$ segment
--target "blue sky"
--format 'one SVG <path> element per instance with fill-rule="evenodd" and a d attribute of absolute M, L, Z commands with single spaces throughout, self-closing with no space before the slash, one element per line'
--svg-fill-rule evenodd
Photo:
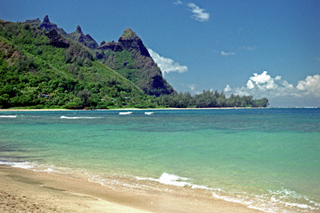
<path fill-rule="evenodd" d="M 55 23 L 69 33 L 76 30 L 77 25 L 81 26 L 83 32 L 92 36 L 97 42 L 118 40 L 125 28 L 131 28 L 143 41 L 154 59 L 160 67 L 166 80 L 178 91 L 188 91 L 194 94 L 207 90 L 214 90 L 223 91 L 227 94 L 251 95 L 255 98 L 267 97 L 270 101 L 270 106 L 279 107 L 311 106 L 320 107 L 320 0 L 214 0 L 206 1 L 195 0 L 187 1 L 167 0 L 163 1 L 155 0 L 120 0 L 62 1 L 34 0 L 30 1 L 20 0 L 0 0 L 0 19 L 16 22 L 22 22 L 28 19 L 43 18 L 47 14 L 51 22 Z"/>

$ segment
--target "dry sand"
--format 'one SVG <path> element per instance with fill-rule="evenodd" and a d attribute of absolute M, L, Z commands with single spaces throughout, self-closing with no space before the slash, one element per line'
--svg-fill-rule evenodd
<path fill-rule="evenodd" d="M 207 212 L 260 212 L 238 204 L 232 203 L 212 198 L 204 198 L 176 193 L 169 193 L 153 190 L 141 190 L 139 191 L 128 188 L 111 189 L 99 184 L 64 176 L 33 171 L 5 166 L 0 166 L 0 212 L 115 212 L 119 213 L 123 212 L 136 213 L 161 212 L 175 212 L 179 213 L 186 212 L 204 213 Z"/>

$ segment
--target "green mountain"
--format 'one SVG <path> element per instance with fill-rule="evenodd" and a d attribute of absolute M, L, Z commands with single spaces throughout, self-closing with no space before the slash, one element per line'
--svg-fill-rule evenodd
<path fill-rule="evenodd" d="M 152 97 L 147 97 L 141 89 L 115 71 L 96 60 L 91 50 L 83 45 L 70 39 L 65 37 L 58 32 L 59 29 L 53 24 L 47 24 L 51 29 L 50 31 L 42 29 L 43 23 L 39 25 L 30 24 L 30 22 L 20 23 L 14 23 L 0 20 L 0 107 L 4 108 L 13 107 L 56 108 L 78 108 L 89 107 L 94 108 L 129 107 L 142 106 L 146 107 L 153 106 Z"/>
<path fill-rule="evenodd" d="M 82 44 L 91 49 L 92 49 L 98 60 L 107 66 L 121 74 L 123 76 L 131 81 L 135 84 L 147 94 L 158 96 L 165 94 L 170 94 L 175 92 L 171 85 L 162 77 L 162 74 L 160 69 L 151 57 L 147 49 L 140 38 L 130 29 L 126 29 L 123 34 L 119 39 L 118 42 L 107 42 L 109 43 L 102 42 L 99 47 L 97 43 L 89 34 L 85 35 L 83 33 L 80 26 L 78 26 L 75 32 L 68 34 L 62 28 L 58 28 L 56 24 L 50 22 L 48 16 L 45 16 L 43 22 L 39 23 L 40 19 L 28 20 L 27 22 L 35 25 L 45 32 L 49 32 L 53 29 L 63 36 L 69 38 Z"/>
<path fill-rule="evenodd" d="M 162 74 L 160 69 L 151 57 L 147 49 L 140 38 L 130 29 L 127 28 L 117 42 L 112 41 L 107 43 L 103 42 L 101 44 L 96 52 L 97 57 L 102 63 L 115 70 L 128 79 L 134 83 L 146 93 L 146 94 L 151 95 L 159 96 L 165 94 L 171 94 L 175 92 L 171 85 L 162 77 Z"/>

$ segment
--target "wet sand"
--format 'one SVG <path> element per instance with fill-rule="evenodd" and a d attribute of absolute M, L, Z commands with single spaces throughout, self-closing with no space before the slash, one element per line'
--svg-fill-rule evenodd
<path fill-rule="evenodd" d="M 126 187 L 114 189 L 84 180 L 77 179 L 70 177 L 16 168 L 0 165 L 0 212 L 121 212 L 139 213 L 158 212 L 175 212 L 179 213 L 186 212 L 204 213 L 209 212 L 260 212 L 253 209 L 250 209 L 243 205 L 224 201 L 218 199 L 201 197 L 194 195 L 179 193 L 169 193 L 156 190 L 138 190 Z"/>

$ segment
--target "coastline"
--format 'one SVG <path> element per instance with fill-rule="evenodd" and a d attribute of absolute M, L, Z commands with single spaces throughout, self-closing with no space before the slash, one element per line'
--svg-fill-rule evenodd
<path fill-rule="evenodd" d="M 0 109 L 0 112 L 6 112 L 27 111 L 25 112 L 32 111 L 125 111 L 129 110 L 134 111 L 144 111 L 148 110 L 152 111 L 163 110 L 205 110 L 224 109 L 268 109 L 269 107 L 226 107 L 222 107 L 218 108 L 212 107 L 214 108 L 146 108 L 142 109 L 138 108 L 127 108 L 107 109 L 96 109 L 92 110 L 80 109 L 73 110 L 75 109 Z"/>
<path fill-rule="evenodd" d="M 11 112 L 20 111 L 69 111 L 66 109 L 0 109 L 0 112 L 4 111 L 2 112 L 10 111 L 8 112 L 13 111 Z"/>
<path fill-rule="evenodd" d="M 232 212 L 247 213 L 262 212 L 257 210 L 248 208 L 243 205 L 213 198 L 208 198 L 187 194 L 170 193 L 162 191 L 150 190 L 140 190 L 123 187 L 123 188 L 112 189 L 101 185 L 97 183 L 93 183 L 88 181 L 60 175 L 41 172 L 36 172 L 29 170 L 0 165 L 0 185 L 2 186 L 0 190 L 0 211 L 4 212 L 21 211 L 29 211 L 46 212 L 50 211 L 59 212 L 118 212 L 147 213 L 156 212 L 154 213 L 175 212 Z"/>

